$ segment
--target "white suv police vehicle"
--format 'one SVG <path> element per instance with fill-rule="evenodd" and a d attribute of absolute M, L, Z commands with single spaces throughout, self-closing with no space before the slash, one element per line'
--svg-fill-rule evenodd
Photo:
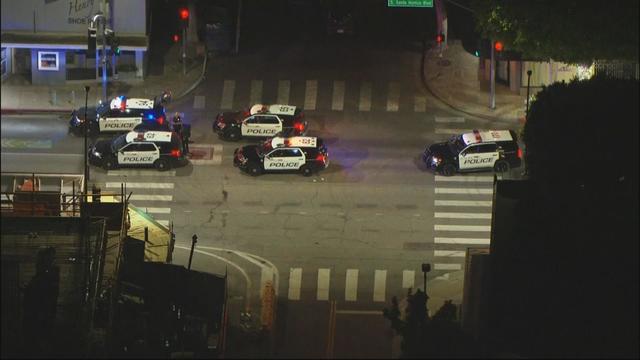
<path fill-rule="evenodd" d="M 522 152 L 518 145 L 516 133 L 512 130 L 495 130 L 485 131 L 473 130 L 472 132 L 456 135 L 446 142 L 434 144 L 426 148 L 423 154 L 423 160 L 428 168 L 433 169 L 448 177 L 458 172 L 465 172 L 493 170 L 497 172 L 505 172 L 512 168 L 521 166 Z"/>
<path fill-rule="evenodd" d="M 288 131 L 293 135 L 302 136 L 306 133 L 307 127 L 307 123 L 304 119 L 304 114 L 301 109 L 295 107 L 290 105 L 271 105 L 255 104 L 247 111 L 224 112 L 217 115 L 213 123 L 213 131 L 217 133 L 222 139 L 234 141 L 244 137 L 252 137 L 256 138 L 271 137 L 283 131 Z"/>
<path fill-rule="evenodd" d="M 162 102 L 153 99 L 135 98 L 128 98 L 124 96 L 120 96 L 112 99 L 107 103 L 99 103 L 96 108 L 87 108 L 87 116 L 89 119 L 89 124 L 88 133 L 93 136 L 102 133 L 113 133 L 130 131 L 134 130 L 136 126 L 141 125 L 150 130 L 170 130 L 170 124 L 166 119 L 165 110 Z M 73 111 L 69 125 L 70 132 L 78 136 L 82 136 L 85 122 L 84 119 L 84 107 Z"/>
<path fill-rule="evenodd" d="M 167 170 L 171 168 L 185 165 L 188 161 L 182 151 L 182 142 L 178 133 L 167 131 L 151 131 L 139 132 L 133 131 L 109 140 L 100 140 L 90 147 L 88 154 L 90 164 L 102 167 L 106 169 L 114 169 L 120 167 L 150 167 L 152 166 L 161 171 Z"/>
<path fill-rule="evenodd" d="M 298 171 L 305 176 L 309 176 L 313 173 L 326 168 L 329 164 L 328 153 L 322 139 L 316 137 L 296 136 L 294 137 L 276 137 L 266 140 L 262 144 L 245 146 L 234 151 L 234 166 L 238 167 L 253 176 L 257 176 L 264 172 L 285 172 Z"/>

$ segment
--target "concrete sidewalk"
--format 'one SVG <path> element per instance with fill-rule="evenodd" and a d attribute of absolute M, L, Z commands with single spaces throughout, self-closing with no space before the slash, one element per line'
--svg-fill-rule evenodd
<path fill-rule="evenodd" d="M 67 112 L 85 105 L 85 84 L 90 86 L 88 105 L 95 105 L 102 97 L 103 90 L 101 81 L 92 80 L 82 81 L 71 81 L 63 85 L 37 85 L 25 84 L 25 79 L 15 76 L 2 83 L 1 89 L 1 108 L 3 113 L 39 111 L 56 112 Z M 180 46 L 174 45 L 165 56 L 164 75 L 149 75 L 144 79 L 109 80 L 107 90 L 107 96 L 125 95 L 131 97 L 152 98 L 159 95 L 166 89 L 171 90 L 174 100 L 198 81 L 201 76 L 204 55 L 192 55 L 187 67 L 187 75 L 182 75 L 182 65 L 178 61 L 180 54 Z"/>
<path fill-rule="evenodd" d="M 510 91 L 508 86 L 496 83 L 496 109 L 489 108 L 489 87 L 488 82 L 480 80 L 479 67 L 479 58 L 472 55 L 464 50 L 459 39 L 450 42 L 440 58 L 438 49 L 430 49 L 425 53 L 423 82 L 427 90 L 435 97 L 448 106 L 467 115 L 489 120 L 514 124 L 514 131 L 523 123 L 525 112 L 525 102 L 526 96 L 517 94 Z"/>

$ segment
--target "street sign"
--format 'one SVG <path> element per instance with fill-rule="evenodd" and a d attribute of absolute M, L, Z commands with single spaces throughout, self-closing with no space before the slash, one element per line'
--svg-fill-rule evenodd
<path fill-rule="evenodd" d="M 433 7 L 433 0 L 387 0 L 388 2 L 388 7 Z"/>

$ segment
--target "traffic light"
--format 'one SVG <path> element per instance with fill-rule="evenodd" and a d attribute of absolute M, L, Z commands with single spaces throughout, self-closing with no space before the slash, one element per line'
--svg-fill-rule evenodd
<path fill-rule="evenodd" d="M 439 45 L 443 43 L 445 39 L 445 35 L 443 33 L 439 33 L 438 35 L 437 33 L 436 40 L 437 44 Z"/>
<path fill-rule="evenodd" d="M 188 27 L 189 19 L 189 12 L 188 8 L 184 7 L 183 7 L 178 10 L 179 20 L 180 18 L 180 24 L 182 28 L 186 28 Z"/>
<path fill-rule="evenodd" d="M 95 28 L 88 28 L 87 50 L 87 58 L 95 58 L 96 56 L 96 35 L 97 29 Z"/>
<path fill-rule="evenodd" d="M 503 51 L 504 50 L 504 46 L 502 42 L 500 41 L 495 41 L 494 43 L 494 47 L 495 51 L 499 53 Z"/>

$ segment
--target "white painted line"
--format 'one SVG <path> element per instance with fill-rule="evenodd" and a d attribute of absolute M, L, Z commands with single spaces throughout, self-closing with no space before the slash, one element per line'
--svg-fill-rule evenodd
<path fill-rule="evenodd" d="M 390 82 L 388 86 L 388 96 L 387 101 L 386 110 L 390 112 L 397 112 L 399 108 L 400 88 L 400 84 L 397 82 Z"/>
<path fill-rule="evenodd" d="M 463 117 L 442 117 L 436 116 L 435 118 L 435 122 L 438 123 L 463 123 L 465 122 L 465 118 Z"/>
<path fill-rule="evenodd" d="M 386 282 L 386 278 L 387 270 L 375 270 L 374 281 L 373 302 L 384 302 L 385 300 Z"/>
<path fill-rule="evenodd" d="M 161 172 L 155 171 L 149 171 L 128 169 L 126 170 L 108 170 L 107 173 L 108 176 L 154 176 L 171 177 L 175 176 L 176 171 L 167 171 Z"/>
<path fill-rule="evenodd" d="M 260 294 L 260 298 L 264 297 L 263 296 L 263 289 L 264 289 L 267 282 L 272 282 L 272 286 L 273 284 L 273 278 L 274 272 L 273 274 L 273 269 L 267 267 L 261 266 L 261 280 L 259 292 Z"/>
<path fill-rule="evenodd" d="M 302 275 L 302 268 L 291 268 L 290 271 L 289 279 L 288 300 L 300 300 L 301 285 Z"/>
<path fill-rule="evenodd" d="M 491 232 L 491 225 L 486 226 L 474 225 L 442 225 L 434 224 L 434 231 L 461 231 L 484 232 Z"/>
<path fill-rule="evenodd" d="M 250 95 L 250 104 L 258 104 L 262 102 L 263 81 L 261 80 L 252 80 L 251 82 Z"/>
<path fill-rule="evenodd" d="M 169 220 L 154 220 L 157 222 L 167 227 L 169 226 Z"/>
<path fill-rule="evenodd" d="M 493 214 L 489 213 L 463 213 L 441 212 L 436 212 L 434 215 L 435 218 L 439 218 L 462 219 L 491 219 Z"/>
<path fill-rule="evenodd" d="M 204 109 L 205 107 L 205 96 L 200 95 L 196 95 L 195 97 L 194 95 L 194 101 L 193 108 L 196 109 Z"/>
<path fill-rule="evenodd" d="M 438 237 L 434 237 L 434 243 L 443 244 L 455 244 L 476 245 L 490 245 L 490 238 L 458 238 Z"/>
<path fill-rule="evenodd" d="M 305 92 L 304 109 L 307 110 L 316 110 L 316 104 L 318 88 L 318 80 L 306 80 Z"/>
<path fill-rule="evenodd" d="M 493 176 L 445 176 L 435 175 L 435 181 L 448 182 L 482 182 L 493 183 Z"/>
<path fill-rule="evenodd" d="M 434 256 L 439 257 L 463 257 L 467 256 L 465 251 L 460 251 L 440 250 L 435 250 L 434 252 Z"/>
<path fill-rule="evenodd" d="M 337 80 L 333 82 L 333 90 L 331 110 L 338 111 L 342 111 L 344 108 L 345 83 L 345 81 L 337 81 Z"/>
<path fill-rule="evenodd" d="M 470 132 L 473 130 L 469 129 L 454 129 L 440 128 L 436 128 L 435 130 L 435 134 L 436 134 L 457 135 L 468 132 Z"/>
<path fill-rule="evenodd" d="M 420 96 L 416 95 L 415 97 L 414 95 L 414 112 L 425 112 L 426 110 L 426 97 L 424 96 Z"/>
<path fill-rule="evenodd" d="M 493 188 L 447 188 L 435 187 L 435 194 L 482 194 L 493 195 Z"/>
<path fill-rule="evenodd" d="M 481 207 L 492 207 L 492 201 L 482 201 L 460 200 L 435 200 L 434 203 L 435 206 L 458 206 Z"/>
<path fill-rule="evenodd" d="M 278 85 L 277 103 L 280 104 L 287 104 L 289 103 L 290 91 L 290 81 L 288 80 L 279 80 Z"/>
<path fill-rule="evenodd" d="M 438 263 L 434 264 L 434 269 L 437 270 L 461 270 L 462 267 L 461 264 L 441 264 Z"/>
<path fill-rule="evenodd" d="M 149 207 L 143 207 L 145 208 L 141 208 L 147 213 L 152 214 L 168 214 L 171 212 L 171 208 L 167 208 Z"/>
<path fill-rule="evenodd" d="M 137 182 L 125 182 L 125 188 L 128 189 L 138 188 L 147 189 L 174 189 L 174 183 L 165 183 L 143 182 L 145 183 Z M 106 185 L 107 188 L 120 188 L 122 183 L 118 182 L 107 182 Z"/>
<path fill-rule="evenodd" d="M 363 82 L 360 89 L 359 106 L 359 111 L 370 111 L 371 109 L 372 86 L 371 82 Z"/>
<path fill-rule="evenodd" d="M 406 289 L 408 288 L 412 288 L 414 287 L 415 277 L 415 271 L 411 270 L 403 270 L 403 273 L 402 288 Z"/>
<path fill-rule="evenodd" d="M 345 288 L 345 301 L 357 301 L 358 274 L 359 270 L 357 269 L 347 269 L 346 273 Z"/>
<path fill-rule="evenodd" d="M 136 194 L 132 194 L 130 198 L 131 201 L 172 201 L 172 195 L 156 195 Z"/>
<path fill-rule="evenodd" d="M 317 300 L 329 300 L 329 293 L 330 273 L 330 269 L 326 268 L 318 269 L 317 292 Z"/>
<path fill-rule="evenodd" d="M 235 89 L 235 80 L 224 80 L 223 87 L 223 91 L 222 95 L 220 109 L 232 109 Z"/>

